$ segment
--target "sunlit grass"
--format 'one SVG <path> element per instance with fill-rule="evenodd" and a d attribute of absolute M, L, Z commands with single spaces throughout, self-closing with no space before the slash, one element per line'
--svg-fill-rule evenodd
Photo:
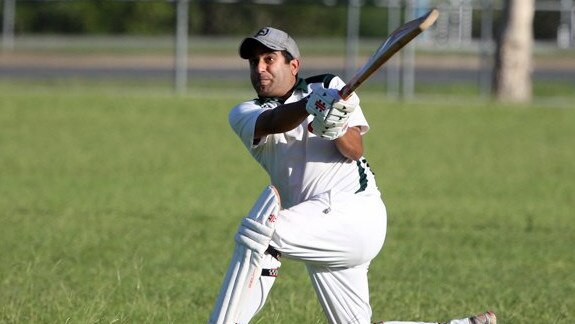
<path fill-rule="evenodd" d="M 233 247 L 233 235 L 239 221 L 268 180 L 262 169 L 253 161 L 227 125 L 227 110 L 238 101 L 253 96 L 247 88 L 225 93 L 192 90 L 188 95 L 174 95 L 169 87 L 66 84 L 0 85 L 0 323 L 205 323 L 216 296 Z M 492 308 L 503 323 L 572 323 L 575 304 L 575 274 L 573 203 L 575 196 L 575 150 L 571 147 L 575 136 L 575 110 L 563 105 L 501 106 L 469 96 L 466 101 L 417 98 L 414 102 L 395 101 L 367 88 L 361 94 L 363 108 L 372 128 L 365 139 L 366 154 L 388 206 L 389 228 L 386 246 L 370 268 L 373 318 L 438 321 Z M 302 264 L 286 261 L 264 311 L 256 318 L 255 323 L 325 323 Z"/>

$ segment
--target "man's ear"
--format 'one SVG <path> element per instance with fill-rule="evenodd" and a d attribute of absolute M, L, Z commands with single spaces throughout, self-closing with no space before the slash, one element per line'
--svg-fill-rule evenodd
<path fill-rule="evenodd" d="M 296 76 L 297 75 L 299 71 L 300 65 L 299 59 L 292 59 L 290 62 L 290 67 L 292 75 Z"/>

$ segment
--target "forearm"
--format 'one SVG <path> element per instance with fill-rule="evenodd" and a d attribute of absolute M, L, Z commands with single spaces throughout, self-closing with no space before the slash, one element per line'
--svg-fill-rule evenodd
<path fill-rule="evenodd" d="M 282 105 L 275 108 L 264 111 L 257 119 L 254 135 L 255 138 L 259 138 L 269 134 L 283 133 L 293 129 L 303 122 L 309 115 L 305 107 L 305 100 L 301 100 L 296 102 Z"/>
<path fill-rule="evenodd" d="M 336 147 L 341 154 L 347 158 L 352 160 L 356 160 L 360 159 L 363 155 L 363 145 L 362 138 L 359 127 L 350 127 L 344 135 L 334 140 Z"/>

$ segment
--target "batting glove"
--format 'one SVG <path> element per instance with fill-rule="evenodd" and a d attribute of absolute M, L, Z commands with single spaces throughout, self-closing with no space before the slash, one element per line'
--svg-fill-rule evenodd
<path fill-rule="evenodd" d="M 350 115 L 356 108 L 359 104 L 359 98 L 354 92 L 346 101 L 341 98 L 337 89 L 326 89 L 323 88 L 312 91 L 306 105 L 306 109 L 310 114 L 314 116 L 314 120 L 308 126 L 309 130 L 316 135 L 329 140 L 335 139 L 344 135 L 347 130 L 348 120 Z"/>
<path fill-rule="evenodd" d="M 313 120 L 308 126 L 308 129 L 314 134 L 325 139 L 329 140 L 333 140 L 342 136 L 346 133 L 348 126 L 348 118 L 340 119 L 336 121 L 327 120 L 323 120 L 316 116 Z"/>
<path fill-rule="evenodd" d="M 306 104 L 306 109 L 309 114 L 326 119 L 329 114 L 336 113 L 339 115 L 344 115 L 352 113 L 359 104 L 359 98 L 354 92 L 350 97 L 345 100 L 341 98 L 337 89 L 330 88 L 330 89 L 320 88 L 313 91 L 310 95 Z M 335 108 L 336 112 L 333 112 Z"/>

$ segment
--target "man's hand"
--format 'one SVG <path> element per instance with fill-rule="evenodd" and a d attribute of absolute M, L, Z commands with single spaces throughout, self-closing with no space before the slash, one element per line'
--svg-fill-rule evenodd
<path fill-rule="evenodd" d="M 316 135 L 329 140 L 333 140 L 340 137 L 344 135 L 347 130 L 348 117 L 335 121 L 327 120 L 322 120 L 320 117 L 316 116 L 312 122 L 308 126 L 309 130 Z"/>
<path fill-rule="evenodd" d="M 306 110 L 315 117 L 313 121 L 309 126 L 310 130 L 318 136 L 331 140 L 341 137 L 347 131 L 347 123 L 350 115 L 359 104 L 359 98 L 354 92 L 346 101 L 339 96 L 337 89 L 326 89 L 322 88 L 313 91 L 309 97 L 306 106 Z"/>
<path fill-rule="evenodd" d="M 359 98 L 354 92 L 350 97 L 345 100 L 341 98 L 337 89 L 329 88 L 330 89 L 321 88 L 313 91 L 310 95 L 306 104 L 306 109 L 308 113 L 316 117 L 321 117 L 325 120 L 327 116 L 332 113 L 334 109 L 338 111 L 342 115 L 348 114 L 352 113 L 359 104 Z"/>

